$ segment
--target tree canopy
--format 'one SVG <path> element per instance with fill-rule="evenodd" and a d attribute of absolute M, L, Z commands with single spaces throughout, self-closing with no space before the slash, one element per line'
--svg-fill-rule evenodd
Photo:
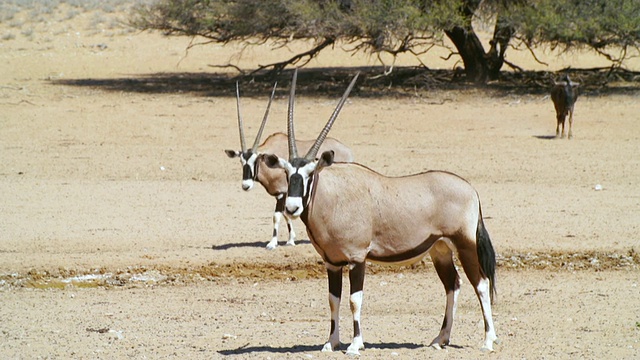
<path fill-rule="evenodd" d="M 250 45 L 271 42 L 283 46 L 296 40 L 313 40 L 313 47 L 282 62 L 265 66 L 278 71 L 289 65 L 304 65 L 326 47 L 338 43 L 345 44 L 346 51 L 356 52 L 363 51 L 375 54 L 386 53 L 394 55 L 405 53 L 422 54 L 434 46 L 442 45 L 444 36 L 448 37 L 456 47 L 455 54 L 461 57 L 468 80 L 478 83 L 497 78 L 504 64 L 507 49 L 517 43 L 531 48 L 545 44 L 565 50 L 577 47 L 587 47 L 607 57 L 614 65 L 620 66 L 631 50 L 640 48 L 640 0 L 384 0 L 158 0 L 148 5 L 137 8 L 131 21 L 135 27 L 145 30 L 158 30 L 167 35 L 201 36 L 215 43 L 243 42 Z M 493 24 L 494 30 L 488 49 L 484 48 L 475 31 L 474 24 L 478 20 Z"/>

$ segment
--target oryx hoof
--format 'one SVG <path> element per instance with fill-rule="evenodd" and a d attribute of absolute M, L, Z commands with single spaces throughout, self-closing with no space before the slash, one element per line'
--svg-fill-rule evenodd
<path fill-rule="evenodd" d="M 278 244 L 277 240 L 273 240 L 269 242 L 266 247 L 267 250 L 274 250 L 278 245 Z"/>
<path fill-rule="evenodd" d="M 352 343 L 351 343 L 347 349 L 346 354 L 349 355 L 355 356 L 356 355 L 360 355 L 359 350 L 361 350 L 365 348 L 361 337 L 356 337 Z"/>
<path fill-rule="evenodd" d="M 354 349 L 348 348 L 345 354 L 349 356 L 357 356 L 361 355 L 358 349 Z"/>
<path fill-rule="evenodd" d="M 334 347 L 330 342 L 329 342 L 325 344 L 322 349 L 322 352 L 333 352 L 335 348 L 339 347 L 337 346 Z"/>
<path fill-rule="evenodd" d="M 489 353 L 494 351 L 492 347 L 483 346 L 480 350 L 481 350 L 481 352 L 485 353 Z"/>

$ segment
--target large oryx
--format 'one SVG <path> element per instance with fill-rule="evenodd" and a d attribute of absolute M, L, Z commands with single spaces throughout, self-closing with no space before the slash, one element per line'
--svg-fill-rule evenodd
<path fill-rule="evenodd" d="M 364 346 L 360 323 L 366 261 L 406 265 L 418 262 L 428 253 L 445 288 L 446 294 L 446 310 L 441 330 L 430 345 L 438 349 L 449 343 L 460 283 L 453 257 L 455 250 L 469 280 L 474 287 L 483 313 L 485 332 L 483 349 L 491 351 L 497 339 L 492 318 L 491 306 L 495 291 L 495 252 L 483 222 L 479 198 L 475 189 L 465 180 L 451 173 L 440 171 L 433 171 L 401 177 L 386 177 L 360 164 L 335 162 L 334 152 L 326 151 L 316 160 L 320 148 L 357 78 L 356 74 L 338 105 L 313 145 L 304 157 L 299 158 L 294 133 L 293 112 L 289 111 L 288 126 L 289 160 L 275 155 L 266 156 L 266 165 L 275 168 L 284 168 L 290 181 L 285 209 L 288 214 L 295 217 L 300 216 L 305 225 L 311 242 L 324 261 L 328 274 L 329 302 L 331 313 L 331 326 L 329 338 L 322 351 L 334 351 L 339 345 L 339 311 L 342 288 L 342 268 L 349 266 L 350 294 L 350 307 L 353 315 L 354 337 L 347 350 L 347 354 L 357 354 Z M 293 108 L 296 80 L 292 83 L 289 107 Z"/>
<path fill-rule="evenodd" d="M 556 137 L 561 136 L 560 137 L 564 138 L 565 130 L 565 120 L 568 114 L 569 118 L 569 123 L 568 138 L 571 139 L 573 135 L 572 134 L 573 112 L 575 103 L 577 99 L 576 87 L 578 87 L 579 83 L 572 82 L 567 74 L 565 74 L 561 81 L 555 82 L 551 92 L 551 96 L 556 112 L 557 123 L 556 132 Z M 563 128 L 560 136 L 560 125 Z"/>
<path fill-rule="evenodd" d="M 284 214 L 284 208 L 287 189 L 287 180 L 285 172 L 281 169 L 272 169 L 264 165 L 263 154 L 267 153 L 282 156 L 286 156 L 288 149 L 287 135 L 283 133 L 275 133 L 271 135 L 260 145 L 260 141 L 274 96 L 277 84 L 275 84 L 264 116 L 253 145 L 251 149 L 247 149 L 245 140 L 243 122 L 240 107 L 239 87 L 236 82 L 237 108 L 241 147 L 241 151 L 225 150 L 226 154 L 231 158 L 239 157 L 243 168 L 243 175 L 242 186 L 243 190 L 248 191 L 253 187 L 255 181 L 259 182 L 271 196 L 276 197 L 276 205 L 273 216 L 273 231 L 272 238 L 267 245 L 267 249 L 275 249 L 278 245 L 278 232 L 281 219 L 283 214 L 286 220 L 289 233 L 287 245 L 295 245 L 295 233 L 291 218 Z M 353 158 L 352 151 L 345 145 L 335 139 L 328 138 L 323 146 L 323 150 L 334 150 L 337 161 L 352 162 Z M 313 140 L 301 140 L 296 142 L 297 146 L 303 149 L 309 149 L 314 142 Z"/>

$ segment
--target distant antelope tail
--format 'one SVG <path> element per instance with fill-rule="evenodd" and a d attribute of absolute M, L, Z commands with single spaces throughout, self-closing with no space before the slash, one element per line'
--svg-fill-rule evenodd
<path fill-rule="evenodd" d="M 484 225 L 481 208 L 480 208 L 476 237 L 477 253 L 481 269 L 484 274 L 490 281 L 490 293 L 491 301 L 493 302 L 496 292 L 495 283 L 496 263 L 495 252 L 489 235 Z"/>

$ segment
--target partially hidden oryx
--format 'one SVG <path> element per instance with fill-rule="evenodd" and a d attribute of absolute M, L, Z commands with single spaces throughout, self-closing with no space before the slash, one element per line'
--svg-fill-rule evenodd
<path fill-rule="evenodd" d="M 360 322 L 366 261 L 406 265 L 416 263 L 429 253 L 446 293 L 446 308 L 441 330 L 430 345 L 437 349 L 449 344 L 451 331 L 461 282 L 453 258 L 455 251 L 468 278 L 474 288 L 482 309 L 485 333 L 483 349 L 492 351 L 497 338 L 493 323 L 491 306 L 495 291 L 495 253 L 487 231 L 484 226 L 478 193 L 467 181 L 449 172 L 432 171 L 400 177 L 386 177 L 360 164 L 337 162 L 333 151 L 324 151 L 317 160 L 317 154 L 356 81 L 356 75 L 313 145 L 303 157 L 299 157 L 294 132 L 293 111 L 295 91 L 295 76 L 291 86 L 288 119 L 288 159 L 275 155 L 265 156 L 268 167 L 285 169 L 289 182 L 285 210 L 291 217 L 301 217 L 313 245 L 322 258 L 327 269 L 331 323 L 329 338 L 322 351 L 333 351 L 340 346 L 339 325 L 339 311 L 342 288 L 342 268 L 348 265 L 350 285 L 350 306 L 353 318 L 354 336 L 346 354 L 358 354 L 364 345 Z"/>
<path fill-rule="evenodd" d="M 575 103 L 577 99 L 577 94 L 576 89 L 579 85 L 579 83 L 572 82 L 566 73 L 560 81 L 554 82 L 554 85 L 551 91 L 551 98 L 555 108 L 557 121 L 556 134 L 556 138 L 559 137 L 564 138 L 565 132 L 565 120 L 568 115 L 569 117 L 569 125 L 568 136 L 569 140 L 573 137 L 572 133 L 573 113 Z M 560 134 L 560 126 L 562 126 L 562 131 Z"/>
<path fill-rule="evenodd" d="M 281 169 L 273 169 L 264 165 L 264 153 L 286 156 L 288 149 L 288 139 L 285 133 L 275 133 L 271 135 L 260 145 L 260 141 L 268 116 L 277 85 L 275 84 L 260 127 L 252 147 L 248 150 L 245 139 L 243 123 L 240 106 L 239 86 L 236 82 L 237 107 L 238 121 L 240 135 L 241 151 L 225 150 L 226 154 L 231 158 L 239 157 L 243 171 L 242 186 L 243 190 L 250 191 L 256 181 L 261 184 L 270 195 L 276 198 L 276 205 L 273 217 L 273 229 L 272 238 L 267 245 L 267 249 L 275 249 L 278 245 L 278 232 L 281 219 L 284 214 L 286 220 L 289 233 L 287 245 L 295 245 L 295 233 L 292 221 L 284 212 L 284 208 L 287 190 L 287 180 L 285 172 Z M 354 160 L 351 149 L 337 140 L 329 137 L 323 146 L 323 150 L 333 150 L 338 161 L 350 162 Z M 295 143 L 299 148 L 308 149 L 313 144 L 313 140 L 300 140 Z"/>

